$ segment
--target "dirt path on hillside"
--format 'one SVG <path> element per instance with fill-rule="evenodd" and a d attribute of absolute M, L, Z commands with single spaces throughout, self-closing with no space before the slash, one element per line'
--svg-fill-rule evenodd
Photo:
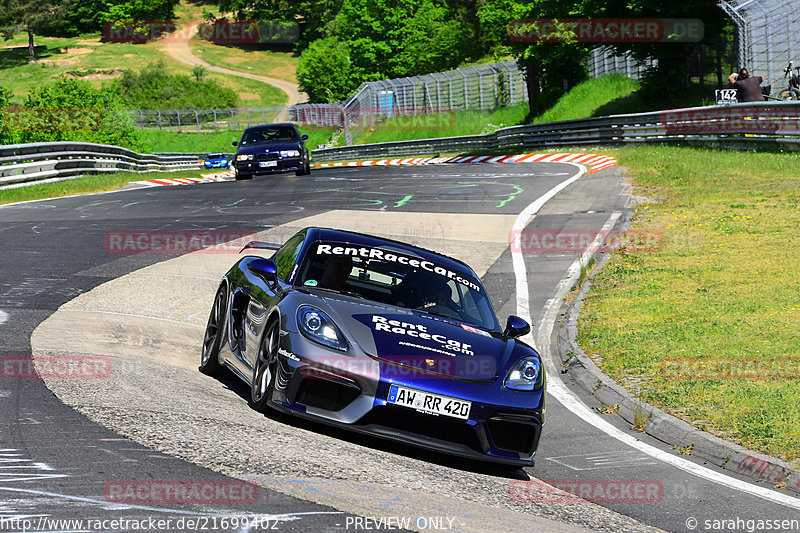
<path fill-rule="evenodd" d="M 188 40 L 177 39 L 175 40 L 166 40 L 163 46 L 163 51 L 180 62 L 192 66 L 202 66 L 211 71 L 224 74 L 252 79 L 275 86 L 287 94 L 288 99 L 285 105 L 289 106 L 307 101 L 307 97 L 304 93 L 300 92 L 297 84 L 287 81 L 265 76 L 241 72 L 213 65 L 194 55 L 189 45 Z M 197 32 L 197 24 L 193 24 L 189 29 L 187 34 L 193 37 Z"/>

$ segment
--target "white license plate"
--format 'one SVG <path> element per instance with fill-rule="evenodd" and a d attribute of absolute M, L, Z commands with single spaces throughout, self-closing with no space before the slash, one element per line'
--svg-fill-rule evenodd
<path fill-rule="evenodd" d="M 259 162 L 259 167 L 275 167 L 279 164 L 278 163 L 277 161 L 267 161 L 263 162 Z"/>
<path fill-rule="evenodd" d="M 393 404 L 415 409 L 424 413 L 442 415 L 448 416 L 461 419 L 468 419 L 471 406 L 471 402 L 440 395 L 416 390 L 395 385 L 391 385 L 387 401 Z"/>

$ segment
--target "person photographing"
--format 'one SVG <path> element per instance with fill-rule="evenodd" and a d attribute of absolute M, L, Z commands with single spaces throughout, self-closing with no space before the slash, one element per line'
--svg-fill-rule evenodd
<path fill-rule="evenodd" d="M 751 76 L 746 68 L 742 68 L 738 73 L 736 80 L 732 85 L 737 91 L 738 102 L 747 102 L 766 101 L 761 90 L 761 83 L 763 83 L 763 76 Z"/>

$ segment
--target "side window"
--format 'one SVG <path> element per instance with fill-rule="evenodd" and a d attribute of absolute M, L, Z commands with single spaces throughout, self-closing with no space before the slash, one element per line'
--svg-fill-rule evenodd
<path fill-rule="evenodd" d="M 277 266 L 277 275 L 279 279 L 286 281 L 290 275 L 300 252 L 302 244 L 304 240 L 304 235 L 297 235 L 288 241 L 277 253 L 274 259 Z"/>

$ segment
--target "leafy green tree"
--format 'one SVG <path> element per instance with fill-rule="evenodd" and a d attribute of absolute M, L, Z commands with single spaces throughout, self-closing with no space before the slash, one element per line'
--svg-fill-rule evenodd
<path fill-rule="evenodd" d="M 456 14 L 444 0 L 345 0 L 330 30 L 338 39 L 347 43 L 351 52 L 351 59 L 356 69 L 364 74 L 364 81 L 421 74 L 454 67 L 467 58 L 470 50 L 474 50 L 474 37 L 469 28 L 462 27 L 453 18 Z"/>
<path fill-rule="evenodd" d="M 63 4 L 56 0 L 0 0 L 0 30 L 6 40 L 12 38 L 14 34 L 23 31 L 27 33 L 28 39 L 29 62 L 33 62 L 35 58 L 34 34 L 47 33 L 53 29 L 57 22 L 63 14 Z"/>
<path fill-rule="evenodd" d="M 12 142 L 11 138 L 7 130 L 7 108 L 11 105 L 11 101 L 13 94 L 11 90 L 0 85 L 0 144 L 11 144 Z"/>
<path fill-rule="evenodd" d="M 91 142 L 121 146 L 141 151 L 142 144 L 139 133 L 128 114 L 115 101 L 113 95 L 103 90 L 94 89 L 89 82 L 81 80 L 61 78 L 54 82 L 40 86 L 30 92 L 22 106 L 14 106 L 7 108 L 6 117 L 7 121 L 6 138 L 15 143 L 71 141 Z"/>
<path fill-rule="evenodd" d="M 704 27 L 704 36 L 700 42 L 712 49 L 716 48 L 724 34 L 726 25 L 729 21 L 724 13 L 717 5 L 717 0 L 698 0 L 691 2 L 664 2 L 660 0 L 581 0 L 580 5 L 584 15 L 599 18 L 661 18 L 700 19 Z M 618 53 L 631 52 L 636 59 L 657 59 L 657 65 L 650 70 L 642 81 L 645 94 L 663 101 L 679 102 L 687 93 L 690 83 L 688 74 L 689 58 L 695 56 L 698 43 L 689 42 L 613 43 L 614 48 Z"/>
<path fill-rule="evenodd" d="M 103 21 L 108 22 L 134 20 L 168 20 L 174 18 L 174 7 L 178 5 L 181 0 L 99 0 L 104 4 L 101 12 Z M 85 0 L 76 0 L 80 2 Z"/>
<path fill-rule="evenodd" d="M 205 109 L 235 107 L 241 103 L 237 93 L 229 88 L 223 87 L 215 80 L 206 78 L 205 73 L 198 75 L 196 71 L 194 76 L 184 75 L 169 75 L 163 62 L 159 61 L 150 64 L 140 72 L 126 70 L 121 77 L 114 80 L 108 89 L 126 109 Z"/>
<path fill-rule="evenodd" d="M 353 67 L 348 46 L 335 38 L 331 37 L 314 41 L 301 55 L 297 68 L 297 78 L 300 89 L 308 95 L 310 102 L 315 103 L 340 101 L 346 97 L 359 85 L 360 76 L 358 71 Z"/>
<path fill-rule="evenodd" d="M 219 0 L 219 12 L 233 13 L 238 20 L 249 19 L 283 21 L 299 24 L 299 38 L 295 45 L 296 50 L 301 51 L 308 47 L 312 41 L 330 35 L 326 30 L 339 11 L 344 0 Z"/>
<path fill-rule="evenodd" d="M 564 91 L 565 87 L 572 87 L 586 78 L 586 69 L 583 62 L 590 49 L 586 44 L 570 39 L 568 32 L 561 28 L 562 39 L 557 42 L 548 41 L 528 42 L 512 40 L 509 34 L 509 24 L 514 20 L 535 18 L 562 19 L 582 16 L 579 3 L 571 0 L 493 0 L 482 5 L 478 12 L 485 44 L 498 55 L 512 53 L 525 74 L 530 109 L 529 118 L 530 120 L 552 104 Z"/>

